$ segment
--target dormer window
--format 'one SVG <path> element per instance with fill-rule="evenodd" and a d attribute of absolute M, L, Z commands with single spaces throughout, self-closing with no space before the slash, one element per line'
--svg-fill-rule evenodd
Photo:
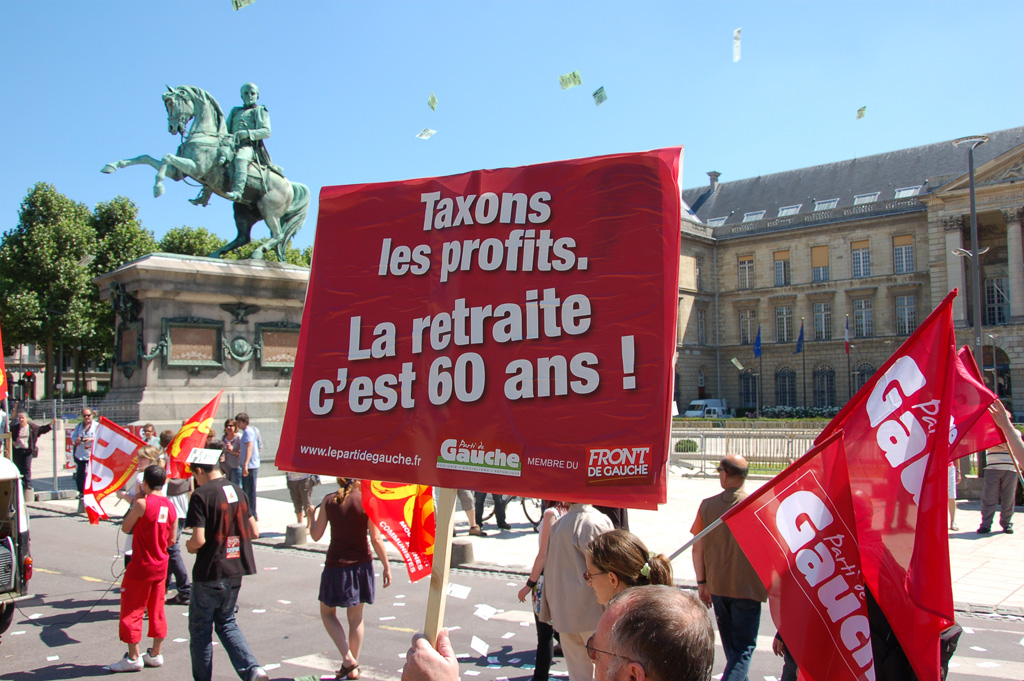
<path fill-rule="evenodd" d="M 760 211 L 756 211 L 750 212 L 745 213 L 742 222 L 746 223 L 761 220 L 765 214 L 765 209 Z"/>
<path fill-rule="evenodd" d="M 780 208 L 778 212 L 778 217 L 784 217 L 798 214 L 802 204 L 798 204 L 796 205 L 788 206 Z"/>
<path fill-rule="evenodd" d="M 896 189 L 895 194 L 895 199 L 913 197 L 918 195 L 922 186 L 920 185 Z"/>
<path fill-rule="evenodd" d="M 708 227 L 716 227 L 724 225 L 726 221 L 728 216 L 722 216 L 724 217 L 719 217 L 708 219 L 706 223 Z"/>
<path fill-rule="evenodd" d="M 834 209 L 837 205 L 839 200 L 838 198 L 834 198 L 834 199 L 815 201 L 814 212 Z"/>
<path fill-rule="evenodd" d="M 856 195 L 854 201 L 854 205 L 859 205 L 873 203 L 877 201 L 880 195 L 880 192 L 869 193 Z"/>

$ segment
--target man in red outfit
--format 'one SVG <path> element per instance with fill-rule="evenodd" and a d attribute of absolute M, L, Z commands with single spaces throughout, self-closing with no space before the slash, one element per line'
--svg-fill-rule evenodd
<path fill-rule="evenodd" d="M 161 650 L 167 631 L 164 603 L 168 558 L 168 547 L 175 542 L 177 533 L 177 516 L 174 507 L 167 498 L 159 495 L 166 481 L 166 472 L 158 464 L 145 468 L 142 485 L 143 495 L 135 500 L 122 522 L 122 531 L 133 536 L 133 557 L 126 569 L 122 583 L 119 630 L 120 640 L 128 644 L 128 653 L 120 660 L 106 668 L 113 672 L 140 671 L 144 666 L 158 667 L 163 665 Z M 148 612 L 149 624 L 148 634 L 153 640 L 153 647 L 140 656 L 143 612 Z"/>

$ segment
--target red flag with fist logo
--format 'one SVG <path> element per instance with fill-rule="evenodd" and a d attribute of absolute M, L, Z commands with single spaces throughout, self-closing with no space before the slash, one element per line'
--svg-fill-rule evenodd
<path fill-rule="evenodd" d="M 101 505 L 102 499 L 122 488 L 136 472 L 138 461 L 135 451 L 146 443 L 129 432 L 101 416 L 96 431 L 95 441 L 89 461 L 83 498 L 90 524 L 98 524 L 99 519 L 108 519 Z"/>

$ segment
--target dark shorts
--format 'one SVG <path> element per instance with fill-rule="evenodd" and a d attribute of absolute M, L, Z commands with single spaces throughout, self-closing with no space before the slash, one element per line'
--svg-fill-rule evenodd
<path fill-rule="evenodd" d="M 322 574 L 319 595 L 319 601 L 329 607 L 351 607 L 361 603 L 373 604 L 375 581 L 372 561 L 364 563 L 360 563 L 352 566 L 325 568 Z"/>

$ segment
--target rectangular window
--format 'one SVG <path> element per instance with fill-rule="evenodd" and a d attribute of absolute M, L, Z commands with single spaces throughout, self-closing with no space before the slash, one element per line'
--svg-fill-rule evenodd
<path fill-rule="evenodd" d="M 798 204 L 796 205 L 781 207 L 778 212 L 778 217 L 784 217 L 798 214 L 802 204 Z"/>
<path fill-rule="evenodd" d="M 703 257 L 699 256 L 695 256 L 695 286 L 698 291 L 702 291 L 703 289 L 702 279 L 703 267 Z"/>
<path fill-rule="evenodd" d="M 760 211 L 756 211 L 750 212 L 745 213 L 742 222 L 746 223 L 755 221 L 760 220 L 764 217 L 765 209 Z"/>
<path fill-rule="evenodd" d="M 812 278 L 814 282 L 820 282 L 829 281 L 829 250 L 828 246 L 815 246 L 811 248 Z"/>
<path fill-rule="evenodd" d="M 1009 298 L 1007 292 L 1007 278 L 994 278 L 985 280 L 985 316 L 984 325 L 997 325 L 1006 324 L 1010 313 Z"/>
<path fill-rule="evenodd" d="M 854 205 L 859 205 L 871 203 L 876 202 L 880 196 L 880 192 L 872 192 L 874 193 L 860 194 L 855 196 Z"/>
<path fill-rule="evenodd" d="M 776 316 L 776 342 L 785 343 L 793 341 L 793 323 L 792 306 L 779 306 L 775 308 Z"/>
<path fill-rule="evenodd" d="M 832 337 L 832 328 L 831 303 L 814 303 L 813 308 L 815 335 L 815 340 L 830 340 Z"/>
<path fill-rule="evenodd" d="M 869 337 L 873 335 L 872 303 L 870 299 L 854 300 L 854 337 L 861 338 Z"/>
<path fill-rule="evenodd" d="M 894 237 L 893 244 L 894 274 L 914 272 L 914 248 L 912 235 L 900 235 Z"/>
<path fill-rule="evenodd" d="M 839 198 L 835 198 L 833 199 L 817 201 L 815 202 L 814 211 L 817 212 L 817 211 L 830 210 L 836 208 Z"/>
<path fill-rule="evenodd" d="M 791 284 L 790 265 L 789 250 L 785 251 L 776 251 L 774 254 L 774 266 L 775 286 L 787 286 Z"/>
<path fill-rule="evenodd" d="M 697 309 L 697 343 L 700 347 L 706 345 L 706 311 L 702 309 Z"/>
<path fill-rule="evenodd" d="M 753 343 L 756 332 L 755 314 L 753 310 L 740 311 L 739 318 L 740 345 L 749 345 Z"/>
<path fill-rule="evenodd" d="M 896 308 L 896 333 L 899 335 L 910 335 L 916 328 L 916 304 L 915 297 L 911 295 L 904 296 L 896 296 L 895 300 Z"/>
<path fill-rule="evenodd" d="M 871 264 L 869 242 L 868 240 L 851 242 L 852 260 L 852 274 L 853 278 L 859 278 L 871 276 Z"/>
<path fill-rule="evenodd" d="M 726 221 L 728 216 L 722 216 L 724 217 L 719 217 L 708 219 L 706 223 L 710 227 L 715 227 L 724 225 Z"/>
<path fill-rule="evenodd" d="M 918 195 L 921 188 L 921 184 L 916 186 L 901 188 L 896 189 L 894 198 L 898 199 L 903 198 L 912 197 Z"/>
<path fill-rule="evenodd" d="M 753 287 L 754 261 L 754 256 L 752 255 L 743 255 L 738 257 L 738 289 L 750 289 Z"/>

